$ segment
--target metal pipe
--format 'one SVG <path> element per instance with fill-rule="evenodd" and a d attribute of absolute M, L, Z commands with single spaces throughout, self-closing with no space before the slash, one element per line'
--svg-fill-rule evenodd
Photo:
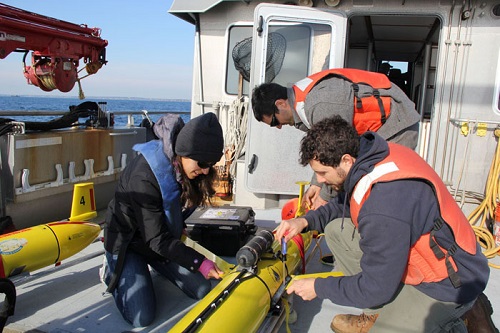
<path fill-rule="evenodd" d="M 22 110 L 0 110 L 0 116 L 56 116 L 60 116 L 68 113 L 68 111 L 58 111 L 36 110 L 28 110 L 30 111 Z M 155 110 L 157 111 L 146 111 L 150 114 L 156 114 L 175 113 L 183 115 L 190 115 L 190 112 L 184 111 Z M 115 115 L 127 115 L 131 114 L 136 115 L 143 115 L 145 110 L 137 110 L 135 111 L 111 111 Z"/>
<path fill-rule="evenodd" d="M 199 15 L 195 13 L 195 39 L 196 45 L 195 50 L 198 52 L 195 52 L 195 62 L 196 60 L 196 55 L 198 58 L 198 72 L 199 92 L 200 95 L 199 100 L 204 101 L 203 80 L 202 62 L 201 45 L 201 38 L 200 31 L 201 31 Z M 202 104 L 197 104 L 200 105 L 200 110 L 201 114 L 205 114 L 204 105 Z M 193 83 L 194 85 L 195 79 Z M 193 90 L 194 92 L 194 86 Z"/>
<path fill-rule="evenodd" d="M 462 122 L 481 123 L 489 124 L 500 125 L 500 121 L 482 120 L 477 119 L 459 118 L 450 118 L 450 122 L 462 123 Z"/>
<path fill-rule="evenodd" d="M 437 150 L 439 141 L 441 122 L 441 114 L 444 96 L 444 92 L 446 84 L 447 67 L 448 61 L 449 52 L 451 41 L 451 35 L 453 15 L 455 7 L 455 1 L 452 1 L 448 19 L 448 23 L 447 36 L 445 40 L 445 45 L 446 49 L 443 53 L 445 57 L 442 67 L 440 70 L 442 75 L 440 80 L 441 84 L 439 96 L 438 109 L 436 112 L 437 120 L 435 123 L 437 127 L 435 131 L 434 148 L 432 161 L 430 164 L 434 169 L 436 166 Z M 434 118 L 434 115 L 431 116 Z"/>
<path fill-rule="evenodd" d="M 421 128 L 423 124 L 425 111 L 425 104 L 427 85 L 429 74 L 430 63 L 431 49 L 431 44 L 429 43 L 425 45 L 424 54 L 424 59 L 422 71 L 422 79 L 420 88 L 420 92 L 419 105 L 417 106 L 420 117 L 419 135 L 418 138 L 417 151 L 419 151 L 422 143 Z"/>
<path fill-rule="evenodd" d="M 461 15 L 464 11 L 465 1 L 464 1 L 460 10 L 460 14 L 458 18 L 457 37 L 454 43 L 455 45 L 455 49 L 452 68 L 452 76 L 450 86 L 450 90 L 448 104 L 448 109 L 446 121 L 445 125 L 446 124 L 443 149 L 444 147 L 444 157 L 441 166 L 440 174 L 439 172 L 440 177 L 444 179 L 444 171 L 445 165 L 447 161 L 448 152 L 449 126 L 448 124 L 451 118 L 452 111 L 453 105 L 453 101 L 455 92 L 458 57 L 460 51 L 461 41 Z M 451 164 L 451 156 L 450 156 L 449 160 Z M 450 155 L 451 153 L 451 148 L 450 150 Z"/>
<path fill-rule="evenodd" d="M 366 69 L 369 71 L 371 71 L 372 67 L 372 63 L 373 47 L 373 41 L 369 41 L 368 45 L 367 54 L 367 60 Z"/>
<path fill-rule="evenodd" d="M 421 121 L 423 121 L 425 110 L 425 105 L 426 91 L 429 74 L 430 63 L 431 49 L 431 44 L 429 43 L 425 45 L 424 55 L 424 59 L 422 71 L 423 71 L 422 78 L 422 82 L 421 82 L 419 103 L 418 108 L 418 113 L 419 111 L 421 117 Z"/>
<path fill-rule="evenodd" d="M 466 20 L 465 29 L 465 37 L 460 38 L 463 49 L 458 81 L 458 86 L 456 95 L 456 99 L 454 115 L 458 117 L 462 116 L 462 105 L 464 88 L 466 80 L 467 66 L 469 57 L 469 53 L 471 42 L 469 33 L 472 26 L 472 20 L 474 11 L 473 9 L 471 15 L 471 9 L 462 7 L 463 9 L 460 16 L 462 19 L 460 22 L 459 29 L 460 30 L 462 21 Z M 459 129 L 455 126 L 451 133 L 453 149 L 452 148 L 453 154 L 450 159 L 450 167 L 448 168 L 447 179 L 454 173 L 458 143 Z M 459 30 L 459 37 L 461 35 Z"/>

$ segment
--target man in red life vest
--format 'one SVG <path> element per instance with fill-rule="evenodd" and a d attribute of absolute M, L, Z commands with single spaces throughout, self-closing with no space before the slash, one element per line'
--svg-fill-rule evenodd
<path fill-rule="evenodd" d="M 287 88 L 275 83 L 265 83 L 255 88 L 252 94 L 252 108 L 256 119 L 279 129 L 284 125 L 294 126 L 302 131 L 306 131 L 317 122 L 333 115 L 338 115 L 354 125 L 360 135 L 368 130 L 377 132 L 386 140 L 399 143 L 413 149 L 417 146 L 418 139 L 418 129 L 420 117 L 415 108 L 414 104 L 400 88 L 390 82 L 386 75 L 374 72 L 345 68 L 325 70 L 311 75 L 294 84 L 292 88 Z M 304 195 L 304 200 L 310 208 L 315 209 L 324 204 L 332 197 L 337 194 L 328 187 L 319 183 L 313 177 L 311 185 Z"/>
<path fill-rule="evenodd" d="M 301 142 L 300 161 L 302 165 L 310 165 L 319 180 L 339 191 L 339 195 L 318 209 L 310 211 L 303 217 L 282 221 L 275 234 L 276 239 L 287 241 L 305 229 L 324 231 L 328 246 L 337 260 L 338 268 L 346 276 L 297 280 L 288 287 L 287 292 L 296 294 L 305 300 L 311 300 L 316 297 L 327 298 L 336 304 L 364 309 L 363 315 L 336 315 L 331 324 L 331 329 L 337 333 L 457 332 L 467 332 L 462 316 L 467 317 L 468 325 L 482 329 L 476 332 L 497 332 L 491 319 L 491 306 L 483 293 L 489 278 L 489 267 L 468 221 L 440 178 L 428 164 L 412 150 L 401 145 L 389 143 L 376 133 L 369 131 L 360 136 L 351 125 L 339 116 L 332 116 L 313 125 Z"/>

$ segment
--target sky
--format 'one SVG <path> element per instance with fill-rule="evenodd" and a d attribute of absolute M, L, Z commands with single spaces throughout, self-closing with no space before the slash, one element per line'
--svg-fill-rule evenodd
<path fill-rule="evenodd" d="M 168 13 L 173 0 L 146 0 L 138 2 L 127 0 L 96 0 L 74 1 L 48 0 L 0 0 L 4 4 L 76 24 L 85 24 L 89 27 L 97 27 L 101 29 L 101 38 L 107 39 L 106 58 L 109 62 L 100 69 L 98 73 L 81 80 L 82 88 L 86 97 L 115 97 L 163 99 L 191 99 L 192 83 L 192 71 L 194 55 L 194 26 Z M 0 60 L 0 94 L 15 95 L 28 95 L 58 97 L 78 97 L 78 84 L 67 94 L 56 90 L 46 92 L 33 85 L 28 85 L 23 73 L 22 53 L 11 52 L 6 58 Z M 83 68 L 83 62 L 80 61 L 79 69 Z M 79 74 L 86 74 L 85 69 Z M 29 56 L 27 62 L 31 61 Z"/>

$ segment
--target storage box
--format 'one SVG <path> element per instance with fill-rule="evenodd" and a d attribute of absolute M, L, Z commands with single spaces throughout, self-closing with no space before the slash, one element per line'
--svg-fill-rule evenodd
<path fill-rule="evenodd" d="M 220 207 L 209 207 L 196 209 L 186 220 L 187 230 L 189 237 L 215 254 L 221 256 L 235 256 L 238 250 L 246 243 L 250 236 L 254 235 L 256 230 L 255 221 L 255 214 L 251 207 L 225 206 Z"/>

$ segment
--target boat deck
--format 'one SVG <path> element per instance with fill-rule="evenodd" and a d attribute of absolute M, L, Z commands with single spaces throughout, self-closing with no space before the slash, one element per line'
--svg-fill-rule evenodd
<path fill-rule="evenodd" d="M 59 266 L 46 268 L 34 272 L 30 275 L 13 278 L 16 287 L 17 295 L 15 314 L 8 319 L 4 332 L 13 333 L 28 332 L 32 333 L 39 332 L 55 333 L 78 332 L 168 332 L 182 316 L 190 310 L 196 302 L 186 296 L 166 279 L 161 276 L 153 276 L 158 300 L 168 299 L 168 302 L 158 302 L 157 318 L 150 326 L 143 328 L 134 328 L 125 322 L 118 311 L 111 296 L 103 294 L 105 287 L 99 280 L 99 269 L 102 264 L 103 247 L 101 242 L 97 241 Z M 293 296 L 293 307 L 297 312 L 298 320 L 289 326 L 290 332 L 329 332 L 330 322 L 334 315 L 341 313 L 359 313 L 361 310 L 334 305 L 331 301 L 316 299 L 306 303 L 298 297 Z M 500 328 L 500 271 L 493 268 L 486 292 L 495 310 L 493 317 L 496 326 Z M 256 224 L 261 227 L 274 228 L 279 220 L 281 211 L 277 208 L 268 210 L 256 210 Z M 328 253 L 324 240 L 320 245 L 321 251 L 316 251 L 307 266 L 306 273 L 335 270 L 330 266 L 324 265 L 319 261 L 320 255 Z M 287 333 L 286 322 L 276 332 Z"/>

